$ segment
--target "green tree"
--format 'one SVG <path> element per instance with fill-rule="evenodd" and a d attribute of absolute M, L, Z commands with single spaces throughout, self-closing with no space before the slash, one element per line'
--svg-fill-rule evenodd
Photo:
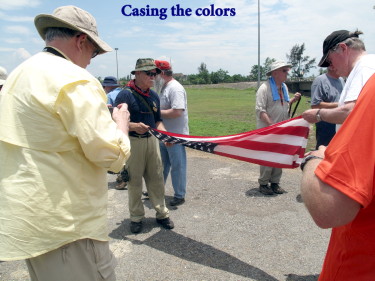
<path fill-rule="evenodd" d="M 261 64 L 260 69 L 260 80 L 266 80 L 267 78 L 266 72 L 270 71 L 271 67 L 270 67 L 272 63 L 276 61 L 276 59 L 267 57 L 264 62 L 263 67 Z M 249 78 L 253 81 L 257 81 L 258 79 L 258 65 L 253 65 L 252 69 L 251 69 Z"/>
<path fill-rule="evenodd" d="M 261 66 L 255 65 L 253 65 L 251 69 L 249 77 L 251 81 L 257 81 L 258 79 L 258 67 L 260 70 L 260 79 L 263 80 L 264 80 L 264 67 L 260 65 Z"/>
<path fill-rule="evenodd" d="M 198 68 L 198 74 L 200 78 L 205 82 L 201 84 L 211 84 L 210 75 L 209 70 L 208 72 L 206 64 L 202 62 Z"/>
<path fill-rule="evenodd" d="M 264 65 L 264 77 L 266 80 L 267 76 L 266 74 L 271 70 L 271 64 L 277 61 L 275 60 L 277 59 L 267 57 L 265 60 Z"/>
<path fill-rule="evenodd" d="M 200 84 L 205 84 L 205 82 L 201 77 L 199 74 L 190 74 L 187 79 L 187 83 L 184 84 L 191 84 L 195 85 Z"/>
<path fill-rule="evenodd" d="M 328 68 L 320 68 L 319 71 L 319 75 L 321 75 L 328 72 L 327 69 Z"/>
<path fill-rule="evenodd" d="M 303 56 L 303 54 L 305 50 L 305 45 L 304 43 L 301 45 L 297 45 L 299 44 L 294 45 L 291 50 L 289 56 L 287 53 L 286 56 L 288 61 L 292 66 L 292 68 L 291 77 L 296 78 L 302 78 L 308 73 L 309 73 L 312 68 L 315 68 L 315 64 L 316 58 L 312 59 L 311 60 L 309 56 Z"/>
<path fill-rule="evenodd" d="M 228 75 L 228 71 L 222 70 L 224 69 L 219 69 L 219 70 L 215 72 L 211 72 L 210 79 L 213 84 L 224 83 L 232 82 L 232 79 L 230 75 Z"/>
<path fill-rule="evenodd" d="M 244 82 L 249 81 L 249 78 L 240 74 L 234 74 L 232 77 L 232 81 L 235 82 Z"/>

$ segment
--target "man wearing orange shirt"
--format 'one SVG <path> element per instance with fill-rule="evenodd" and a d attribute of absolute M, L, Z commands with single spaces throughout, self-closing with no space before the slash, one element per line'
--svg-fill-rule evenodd
<path fill-rule="evenodd" d="M 375 134 L 374 130 L 375 124 L 375 114 L 372 107 L 375 101 L 375 75 L 373 75 L 362 90 L 355 107 L 330 144 L 328 148 L 322 146 L 316 151 L 307 156 L 300 167 L 304 170 L 301 188 L 301 193 L 305 204 L 316 224 L 322 228 L 332 228 L 332 233 L 325 260 L 319 281 L 362 281 L 375 280 L 375 244 L 374 240 L 375 234 L 375 203 L 374 199 L 375 189 Z"/>

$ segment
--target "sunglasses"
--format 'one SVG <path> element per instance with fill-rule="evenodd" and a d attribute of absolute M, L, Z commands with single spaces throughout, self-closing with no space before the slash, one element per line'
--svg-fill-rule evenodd
<path fill-rule="evenodd" d="M 152 77 L 154 77 L 158 74 L 155 72 L 147 71 L 143 71 L 147 76 Z"/>

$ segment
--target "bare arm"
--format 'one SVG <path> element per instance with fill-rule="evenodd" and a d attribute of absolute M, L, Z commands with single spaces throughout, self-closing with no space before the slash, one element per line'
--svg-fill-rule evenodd
<path fill-rule="evenodd" d="M 338 124 L 342 124 L 350 113 L 354 107 L 355 103 L 355 101 L 351 102 L 349 102 L 342 106 L 330 109 L 321 109 L 320 112 L 321 120 L 329 123 Z M 317 118 L 316 117 L 317 111 L 320 109 L 309 109 L 302 113 L 302 117 L 307 121 L 310 123 L 314 123 L 318 122 Z"/>
<path fill-rule="evenodd" d="M 320 102 L 320 103 L 316 105 L 312 105 L 311 107 L 312 109 L 327 108 L 334 108 L 338 107 L 338 103 L 336 102 Z"/>
<path fill-rule="evenodd" d="M 181 116 L 182 116 L 182 115 L 184 111 L 183 109 L 168 109 L 164 110 L 161 110 L 161 116 L 164 118 L 172 119 L 173 118 L 177 118 Z"/>
<path fill-rule="evenodd" d="M 305 205 L 316 224 L 322 228 L 330 228 L 344 225 L 350 222 L 355 218 L 361 207 L 359 203 L 327 184 L 321 181 L 314 173 L 315 170 L 321 160 L 319 159 L 313 159 L 306 163 L 303 174 L 301 188 L 301 194 Z M 324 156 L 325 147 L 321 146 L 318 151 L 311 153 L 312 154 L 320 157 Z"/>
<path fill-rule="evenodd" d="M 156 123 L 156 129 L 164 131 L 167 131 L 163 123 L 163 122 L 160 121 Z"/>
<path fill-rule="evenodd" d="M 297 92 L 296 92 L 293 97 L 293 98 L 290 99 L 289 105 L 293 104 L 293 103 L 298 101 L 298 99 L 299 101 L 301 97 L 301 93 Z"/>
<path fill-rule="evenodd" d="M 261 112 L 260 115 L 260 119 L 269 126 L 275 123 L 271 120 L 266 112 Z"/>

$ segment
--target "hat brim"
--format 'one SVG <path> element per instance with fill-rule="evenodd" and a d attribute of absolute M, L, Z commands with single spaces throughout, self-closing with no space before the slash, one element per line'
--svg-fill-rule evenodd
<path fill-rule="evenodd" d="M 160 74 L 161 72 L 162 71 L 158 68 L 154 66 L 147 66 L 143 67 L 136 69 L 132 71 L 131 72 L 132 75 L 134 75 L 136 71 L 146 71 L 155 69 L 157 74 Z"/>
<path fill-rule="evenodd" d="M 103 83 L 102 86 L 121 86 L 118 84 L 104 83 Z"/>
<path fill-rule="evenodd" d="M 322 57 L 318 65 L 320 67 L 328 67 L 330 65 L 326 60 L 328 56 L 329 53 L 327 51 L 327 54 Z"/>
<path fill-rule="evenodd" d="M 100 50 L 99 54 L 101 54 L 112 51 L 114 50 L 105 42 L 99 38 L 96 34 L 89 30 L 75 26 L 63 20 L 52 15 L 46 14 L 40 14 L 34 18 L 34 23 L 39 34 L 45 41 L 45 35 L 47 28 L 52 27 L 56 27 L 67 28 L 79 31 L 86 34 L 96 43 Z"/>
<path fill-rule="evenodd" d="M 281 68 L 286 67 L 292 68 L 292 65 L 290 64 L 286 64 L 284 65 L 283 65 L 273 69 L 266 73 L 267 76 L 271 76 L 271 74 L 272 72 Z"/>

